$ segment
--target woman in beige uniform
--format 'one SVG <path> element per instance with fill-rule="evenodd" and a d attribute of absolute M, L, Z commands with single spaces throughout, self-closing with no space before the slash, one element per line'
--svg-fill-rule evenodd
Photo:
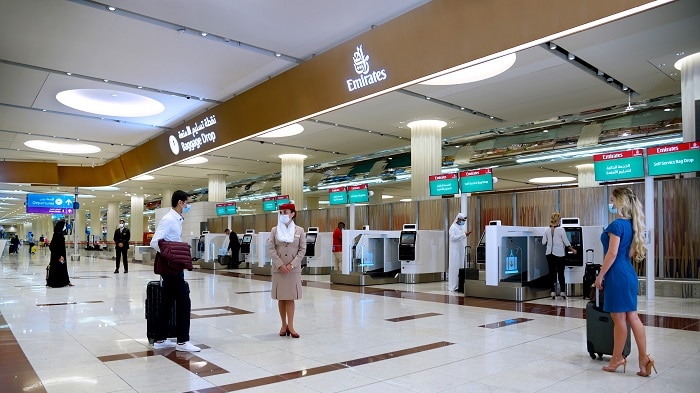
<path fill-rule="evenodd" d="M 278 305 L 282 326 L 279 332 L 280 336 L 290 335 L 294 338 L 300 338 L 294 327 L 295 300 L 301 299 L 301 263 L 306 251 L 306 245 L 305 234 L 302 228 L 295 225 L 293 219 L 296 215 L 295 205 L 291 203 L 279 205 L 278 225 L 272 228 L 268 244 L 268 251 L 272 261 L 272 298 L 278 300 Z"/>

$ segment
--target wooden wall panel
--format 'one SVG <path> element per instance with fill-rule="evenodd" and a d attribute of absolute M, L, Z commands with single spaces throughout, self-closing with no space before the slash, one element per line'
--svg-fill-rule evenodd
<path fill-rule="evenodd" d="M 572 188 L 559 190 L 560 202 L 560 212 L 563 217 L 578 217 L 582 226 L 607 226 L 612 217 L 608 212 L 608 201 L 605 187 L 589 187 L 587 188 Z"/>
<path fill-rule="evenodd" d="M 559 190 L 540 190 L 542 191 L 521 192 L 517 194 L 516 202 L 517 222 L 518 226 L 548 226 L 551 215 L 555 210 L 556 202 L 556 195 Z"/>
<path fill-rule="evenodd" d="M 678 179 L 663 181 L 662 188 L 663 199 L 662 204 L 663 226 L 659 229 L 664 242 L 664 252 L 662 256 L 664 263 L 664 276 L 668 278 L 687 279 L 700 279 L 700 219 L 700 178 Z"/>
<path fill-rule="evenodd" d="M 344 222 L 347 229 L 350 229 L 349 224 L 348 208 L 345 206 L 341 206 L 337 207 L 334 207 L 326 209 L 328 212 L 328 231 L 333 231 L 337 226 L 338 222 Z"/>
<path fill-rule="evenodd" d="M 371 226 L 372 224 L 370 220 L 369 221 L 370 215 L 370 206 L 366 205 L 361 206 L 355 206 L 355 229 L 361 229 L 365 225 L 370 225 L 370 229 L 377 229 Z M 350 225 L 347 222 L 345 223 Z M 348 226 L 345 227 L 348 228 Z"/>
<path fill-rule="evenodd" d="M 328 209 L 317 209 L 308 211 L 309 217 L 309 226 L 314 226 L 319 228 L 319 232 L 328 232 L 333 230 L 335 228 L 330 228 L 328 220 Z M 305 231 L 309 228 L 307 227 Z"/>
<path fill-rule="evenodd" d="M 502 225 L 513 225 L 513 193 L 501 193 L 497 194 L 489 194 L 480 196 L 481 206 L 481 210 L 480 214 L 481 218 L 481 222 L 483 226 L 487 225 L 489 221 L 496 220 L 500 220 Z"/>
<path fill-rule="evenodd" d="M 418 228 L 422 230 L 446 230 L 445 225 L 445 217 L 448 211 L 447 207 L 448 199 L 428 199 L 430 200 L 418 201 L 418 208 L 419 213 L 418 220 Z"/>
<path fill-rule="evenodd" d="M 416 223 L 415 204 L 418 202 L 398 202 L 391 204 L 390 216 L 388 211 L 385 219 L 386 227 L 380 229 L 395 230 L 401 230 L 403 223 Z"/>

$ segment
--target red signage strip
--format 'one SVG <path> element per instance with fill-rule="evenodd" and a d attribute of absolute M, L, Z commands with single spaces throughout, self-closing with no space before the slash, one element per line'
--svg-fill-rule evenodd
<path fill-rule="evenodd" d="M 348 186 L 347 190 L 350 191 L 366 189 L 368 188 L 368 185 L 366 184 L 362 184 L 360 185 L 352 186 Z"/>
<path fill-rule="evenodd" d="M 600 154 L 597 154 L 593 156 L 595 162 L 601 161 L 618 159 L 634 157 L 643 156 L 643 149 L 633 149 L 635 150 L 630 150 L 617 152 L 613 152 Z"/>
<path fill-rule="evenodd" d="M 346 191 L 346 187 L 343 186 L 343 187 L 330 188 L 329 191 L 329 193 L 342 192 Z"/>
<path fill-rule="evenodd" d="M 279 195 L 281 196 L 272 197 L 271 201 L 272 200 L 280 200 L 289 199 L 289 195 Z"/>
<path fill-rule="evenodd" d="M 697 141 L 695 142 L 689 142 L 671 145 L 652 147 L 647 148 L 647 155 L 671 153 L 682 151 L 700 149 L 700 145 Z"/>
<path fill-rule="evenodd" d="M 430 175 L 429 177 L 429 181 L 442 180 L 459 178 L 457 173 L 448 173 L 450 174 Z"/>
<path fill-rule="evenodd" d="M 271 196 L 273 197 L 265 197 L 261 200 L 263 200 L 263 202 L 272 201 L 276 200 L 278 198 L 275 196 Z"/>
<path fill-rule="evenodd" d="M 485 169 L 480 169 L 464 171 L 459 173 L 459 177 L 477 176 L 480 175 L 491 174 L 493 169 L 489 168 L 483 168 Z"/>

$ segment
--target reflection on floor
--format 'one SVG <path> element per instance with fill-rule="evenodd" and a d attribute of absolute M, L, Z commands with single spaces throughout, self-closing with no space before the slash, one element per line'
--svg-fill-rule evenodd
<path fill-rule="evenodd" d="M 304 276 L 303 300 L 297 301 L 295 327 L 302 338 L 279 337 L 280 322 L 276 302 L 270 299 L 269 276 L 252 276 L 249 270 L 213 271 L 200 270 L 186 273 L 191 289 L 192 309 L 191 340 L 203 350 L 192 354 L 167 349 L 153 350 L 147 341 L 144 305 L 146 282 L 156 279 L 151 267 L 132 262 L 128 274 L 113 274 L 114 262 L 106 252 L 83 255 L 80 261 L 67 263 L 74 287 L 52 289 L 44 287 L 47 255 L 7 255 L 6 250 L 0 260 L 0 392 L 194 392 L 264 391 L 323 392 L 346 391 L 371 392 L 589 392 L 596 389 L 635 392 L 695 392 L 700 384 L 700 300 L 661 298 L 650 301 L 640 297 L 640 313 L 647 326 L 648 350 L 655 359 L 658 373 L 647 379 L 636 376 L 638 356 L 634 342 L 627 373 L 606 373 L 599 370 L 606 363 L 591 359 L 586 351 L 585 299 L 544 299 L 523 303 L 463 297 L 446 291 L 446 283 L 406 284 L 357 287 L 330 283 L 328 276 Z"/>

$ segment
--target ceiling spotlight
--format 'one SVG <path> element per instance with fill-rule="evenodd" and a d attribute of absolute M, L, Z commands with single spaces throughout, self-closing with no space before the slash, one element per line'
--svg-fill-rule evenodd
<path fill-rule="evenodd" d="M 624 85 L 622 85 L 622 89 L 623 91 L 627 91 L 629 89 L 628 86 Z"/>
<path fill-rule="evenodd" d="M 70 72 L 66 72 L 66 75 L 70 76 L 73 74 Z"/>
<path fill-rule="evenodd" d="M 116 9 L 116 8 L 112 6 L 109 6 L 107 7 L 109 11 L 115 11 Z"/>
<path fill-rule="evenodd" d="M 571 53 L 569 53 L 568 56 L 568 60 L 573 60 L 575 59 L 575 55 L 574 55 Z"/>
<path fill-rule="evenodd" d="M 275 53 L 276 58 L 277 57 L 281 57 L 281 53 Z"/>
<path fill-rule="evenodd" d="M 554 50 L 557 49 L 557 45 L 553 43 L 550 43 L 549 46 L 550 50 Z"/>
<path fill-rule="evenodd" d="M 597 75 L 602 77 L 603 75 L 604 77 L 604 72 L 600 70 L 597 70 Z"/>
<path fill-rule="evenodd" d="M 544 128 L 543 133 L 548 133 L 548 131 L 549 130 L 545 129 Z"/>
<path fill-rule="evenodd" d="M 107 79 L 103 79 L 104 82 L 107 83 L 110 81 Z"/>
<path fill-rule="evenodd" d="M 208 33 L 204 32 L 201 32 L 201 36 L 205 37 L 209 34 Z"/>

